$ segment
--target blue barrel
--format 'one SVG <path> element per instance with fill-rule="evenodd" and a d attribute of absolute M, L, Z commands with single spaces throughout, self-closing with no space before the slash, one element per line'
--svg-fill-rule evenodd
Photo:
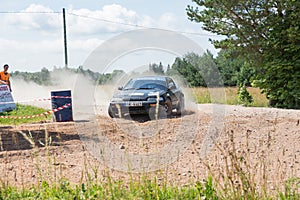
<path fill-rule="evenodd" d="M 62 122 L 73 121 L 72 106 L 71 90 L 67 90 L 65 91 L 51 91 L 51 97 L 52 109 L 62 108 L 63 107 L 67 107 L 65 106 L 69 104 L 71 105 L 66 108 L 64 108 L 61 110 L 54 112 L 54 120 L 57 122 Z"/>

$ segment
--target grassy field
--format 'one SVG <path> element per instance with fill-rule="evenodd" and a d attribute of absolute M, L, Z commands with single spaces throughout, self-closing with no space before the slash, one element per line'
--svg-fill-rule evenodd
<path fill-rule="evenodd" d="M 209 93 L 221 94 L 221 93 L 223 89 L 221 88 L 215 88 L 209 89 L 212 91 L 210 91 L 206 88 L 192 88 L 188 90 L 192 97 L 196 102 L 200 104 L 207 103 L 212 103 L 211 94 Z M 239 100 L 238 95 L 238 88 L 236 87 L 226 87 L 225 89 L 224 87 L 225 93 L 225 101 L 224 103 L 221 95 L 219 99 L 215 99 L 215 103 L 223 103 L 231 105 L 237 105 L 244 104 Z M 249 105 L 247 106 L 260 107 L 267 107 L 268 105 L 268 101 L 265 95 L 266 94 L 261 94 L 261 90 L 259 88 L 255 88 L 249 87 L 251 88 L 247 88 L 248 92 L 250 93 L 253 98 L 253 102 Z"/>
<path fill-rule="evenodd" d="M 16 104 L 16 109 L 12 111 L 8 112 L 0 113 L 0 116 L 6 116 L 10 118 L 0 118 L 0 125 L 15 125 L 28 123 L 39 122 L 49 120 L 51 119 L 51 114 L 41 116 L 37 117 L 29 118 L 21 118 L 23 117 L 37 115 L 41 114 L 47 111 L 49 111 L 42 108 L 40 108 L 28 105 Z"/>

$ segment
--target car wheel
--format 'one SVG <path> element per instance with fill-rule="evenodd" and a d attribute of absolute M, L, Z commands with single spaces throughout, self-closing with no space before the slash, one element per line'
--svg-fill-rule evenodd
<path fill-rule="evenodd" d="M 109 106 L 108 113 L 111 118 L 116 118 L 117 117 L 116 112 L 115 114 Z"/>
<path fill-rule="evenodd" d="M 167 116 L 171 116 L 172 112 L 172 104 L 170 99 L 168 97 L 165 102 L 164 109 L 165 112 Z"/>
<path fill-rule="evenodd" d="M 111 109 L 108 109 L 108 113 L 111 118 L 115 118 L 115 116 L 112 112 Z"/>
<path fill-rule="evenodd" d="M 157 107 L 151 107 L 149 110 L 149 117 L 151 120 L 164 119 L 168 117 L 168 112 L 169 108 L 168 105 L 170 104 L 167 104 L 163 105 L 159 105 L 158 109 Z"/>
<path fill-rule="evenodd" d="M 163 119 L 167 118 L 167 114 L 166 111 L 165 106 L 161 105 L 160 104 L 158 108 L 154 107 L 151 107 L 149 110 L 149 118 L 152 120 Z"/>
<path fill-rule="evenodd" d="M 169 99 L 167 99 L 164 104 L 165 105 L 159 105 L 158 109 L 155 108 L 157 107 L 151 107 L 149 111 L 149 116 L 151 120 L 162 119 L 164 119 L 170 116 L 171 116 L 172 112 L 172 107 L 171 100 Z"/>
<path fill-rule="evenodd" d="M 182 115 L 182 114 L 184 111 L 185 107 L 185 103 L 183 98 L 181 98 L 179 103 L 178 104 L 177 108 L 176 109 L 177 115 Z"/>

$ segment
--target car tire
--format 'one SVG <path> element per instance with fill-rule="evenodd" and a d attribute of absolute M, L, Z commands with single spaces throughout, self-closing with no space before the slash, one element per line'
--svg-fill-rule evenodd
<path fill-rule="evenodd" d="M 181 116 L 185 109 L 185 103 L 183 98 L 181 98 L 179 103 L 178 104 L 177 108 L 176 109 L 176 114 L 180 116 Z"/>
<path fill-rule="evenodd" d="M 171 110 L 169 102 L 167 102 L 168 104 L 163 105 L 159 105 L 158 109 L 155 108 L 157 107 L 151 107 L 149 110 L 149 117 L 151 120 L 164 119 L 168 118 L 169 117 L 168 113 L 170 113 L 170 108 Z M 171 111 L 172 113 L 172 110 Z"/>
<path fill-rule="evenodd" d="M 109 107 L 108 112 L 108 113 L 111 118 L 115 118 L 115 113 L 114 115 L 110 108 Z"/>
<path fill-rule="evenodd" d="M 108 112 L 109 116 L 112 118 L 116 118 L 119 116 L 117 114 L 112 111 L 111 107 L 109 107 Z"/>
<path fill-rule="evenodd" d="M 165 112 L 168 118 L 169 117 L 172 115 L 172 104 L 170 99 L 168 97 L 165 102 L 164 109 Z"/>

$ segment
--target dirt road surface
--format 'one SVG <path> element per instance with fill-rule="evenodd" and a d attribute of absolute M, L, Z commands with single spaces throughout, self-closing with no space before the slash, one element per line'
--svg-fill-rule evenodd
<path fill-rule="evenodd" d="M 249 166 L 248 171 L 258 184 L 267 184 L 268 189 L 276 189 L 277 185 L 291 177 L 300 177 L 300 111 L 268 108 L 254 108 L 238 106 L 227 106 L 207 104 L 201 104 L 196 109 L 187 111 L 181 116 L 175 116 L 169 119 L 165 119 L 149 121 L 145 118 L 112 119 L 104 115 L 99 115 L 94 119 L 60 123 L 52 122 L 0 127 L 0 182 L 18 186 L 29 186 L 45 180 L 51 182 L 64 178 L 73 183 L 79 183 L 88 179 L 104 180 L 108 176 L 118 179 L 127 180 L 133 177 L 139 177 L 141 173 L 156 177 L 158 181 L 165 181 L 180 185 L 188 184 L 197 180 L 207 179 L 208 174 L 212 174 L 216 178 L 221 180 L 223 175 L 227 173 L 226 166 L 231 162 L 229 154 L 233 149 L 238 159 L 243 161 L 241 166 Z"/>

